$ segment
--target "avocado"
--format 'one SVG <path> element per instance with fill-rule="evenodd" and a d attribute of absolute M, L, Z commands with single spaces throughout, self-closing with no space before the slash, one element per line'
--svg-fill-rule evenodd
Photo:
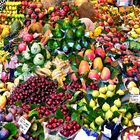
<path fill-rule="evenodd" d="M 75 36 L 75 34 L 73 30 L 72 29 L 68 29 L 66 33 L 66 40 L 74 40 Z"/>
<path fill-rule="evenodd" d="M 55 38 L 63 38 L 64 34 L 60 29 L 56 29 L 58 30 L 53 30 L 52 33 Z"/>
<path fill-rule="evenodd" d="M 77 27 L 80 25 L 81 21 L 79 20 L 75 17 L 76 18 L 73 18 L 72 22 L 72 26 Z"/>
<path fill-rule="evenodd" d="M 83 37 L 85 32 L 84 28 L 81 27 L 77 29 L 76 32 L 76 37 L 78 38 L 82 38 Z"/>
<path fill-rule="evenodd" d="M 80 44 L 83 48 L 84 47 L 88 46 L 88 40 L 87 42 L 86 38 L 82 38 L 80 42 Z"/>
<path fill-rule="evenodd" d="M 70 27 L 70 21 L 67 19 L 65 19 L 62 25 L 62 29 L 65 30 L 69 29 Z"/>

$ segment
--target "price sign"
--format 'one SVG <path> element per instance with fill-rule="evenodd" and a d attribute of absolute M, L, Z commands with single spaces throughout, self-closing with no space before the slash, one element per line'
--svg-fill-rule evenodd
<path fill-rule="evenodd" d="M 130 95 L 130 97 L 129 101 L 132 103 L 140 103 L 140 95 Z"/>
<path fill-rule="evenodd" d="M 117 0 L 117 5 L 120 6 L 128 6 L 129 2 L 128 0 Z"/>
<path fill-rule="evenodd" d="M 29 129 L 31 125 L 31 123 L 22 116 L 19 118 L 18 124 L 19 124 L 20 131 L 24 134 L 26 134 Z"/>

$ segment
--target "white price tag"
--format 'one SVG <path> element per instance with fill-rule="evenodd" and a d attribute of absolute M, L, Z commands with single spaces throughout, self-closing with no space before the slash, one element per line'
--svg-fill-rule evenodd
<path fill-rule="evenodd" d="M 130 95 L 130 97 L 129 101 L 132 103 L 140 103 L 140 95 Z"/>
<path fill-rule="evenodd" d="M 134 124 L 140 126 L 140 116 L 137 117 L 133 119 Z"/>
<path fill-rule="evenodd" d="M 104 131 L 102 132 L 106 137 L 111 138 L 112 134 L 110 129 L 106 128 L 106 126 L 104 126 Z"/>
<path fill-rule="evenodd" d="M 26 134 L 30 127 L 31 127 L 31 123 L 22 116 L 19 118 L 18 124 L 19 124 L 20 131 L 24 134 Z"/>

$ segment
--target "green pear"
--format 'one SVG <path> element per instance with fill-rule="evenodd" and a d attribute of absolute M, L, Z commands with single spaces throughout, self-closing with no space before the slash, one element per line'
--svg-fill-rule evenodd
<path fill-rule="evenodd" d="M 105 85 L 104 87 L 100 87 L 99 90 L 99 92 L 105 94 L 107 91 L 107 87 Z"/>
<path fill-rule="evenodd" d="M 129 111 L 125 116 L 126 116 L 126 119 L 127 117 L 130 121 L 132 119 L 132 115 Z"/>
<path fill-rule="evenodd" d="M 123 95 L 125 94 L 123 90 L 119 89 L 116 93 L 116 94 Z"/>
<path fill-rule="evenodd" d="M 88 111 L 86 106 L 84 106 L 80 108 L 82 110 L 87 112 Z"/>
<path fill-rule="evenodd" d="M 95 108 L 96 102 L 92 99 L 91 99 L 89 105 L 89 106 L 93 108 L 94 106 Z"/>
<path fill-rule="evenodd" d="M 99 92 L 98 90 L 93 90 L 93 92 L 91 93 L 93 97 L 98 97 L 100 93 Z"/>
<path fill-rule="evenodd" d="M 111 108 L 112 113 L 113 112 L 118 111 L 118 107 L 117 109 L 116 105 L 113 105 Z"/>
<path fill-rule="evenodd" d="M 116 85 L 110 85 L 112 84 L 108 85 L 107 89 L 108 87 L 108 91 L 114 91 L 116 89 Z"/>
<path fill-rule="evenodd" d="M 114 101 L 114 106 L 115 104 L 118 108 L 121 107 L 121 101 L 118 97 L 118 99 Z"/>
<path fill-rule="evenodd" d="M 84 124 L 85 127 L 88 128 L 89 128 L 88 124 Z"/>
<path fill-rule="evenodd" d="M 115 123 L 117 123 L 117 122 L 119 118 L 115 117 L 112 121 Z"/>
<path fill-rule="evenodd" d="M 104 103 L 102 107 L 102 110 L 106 112 L 107 111 L 110 109 L 110 105 L 108 103 Z"/>
<path fill-rule="evenodd" d="M 113 115 L 112 111 L 109 110 L 105 113 L 105 117 L 107 120 L 113 117 Z"/>
<path fill-rule="evenodd" d="M 109 97 L 113 97 L 114 93 L 115 92 L 109 91 L 107 91 L 106 96 Z"/>
<path fill-rule="evenodd" d="M 96 130 L 96 128 L 94 123 L 93 121 L 90 125 L 90 127 L 91 129 Z"/>
<path fill-rule="evenodd" d="M 98 116 L 95 120 L 95 123 L 100 126 L 104 121 L 100 115 L 99 118 Z"/>
<path fill-rule="evenodd" d="M 129 122 L 129 119 L 125 117 L 124 119 L 123 117 L 123 122 L 122 120 L 123 125 L 127 126 Z"/>

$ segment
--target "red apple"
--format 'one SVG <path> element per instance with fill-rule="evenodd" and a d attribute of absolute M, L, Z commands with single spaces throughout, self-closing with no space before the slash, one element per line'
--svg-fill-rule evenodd
<path fill-rule="evenodd" d="M 25 51 L 27 47 L 26 43 L 22 42 L 18 45 L 18 51 L 21 52 Z"/>
<path fill-rule="evenodd" d="M 95 55 L 97 55 L 101 57 L 103 58 L 101 59 L 104 59 L 106 55 L 105 51 L 101 48 L 97 48 L 95 51 Z"/>

